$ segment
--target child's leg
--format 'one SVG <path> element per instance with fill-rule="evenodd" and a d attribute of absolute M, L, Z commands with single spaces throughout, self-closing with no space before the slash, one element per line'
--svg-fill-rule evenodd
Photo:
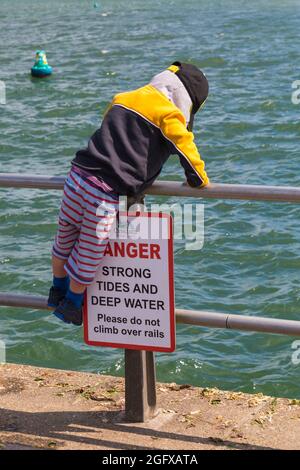
<path fill-rule="evenodd" d="M 57 307 L 64 298 L 67 292 L 69 285 L 70 281 L 69 277 L 64 268 L 66 260 L 65 259 L 61 259 L 56 256 L 52 253 L 52 262 L 53 282 L 49 292 L 48 303 L 48 307 Z"/>
<path fill-rule="evenodd" d="M 99 232 L 97 225 L 99 221 L 94 224 L 94 227 L 87 229 L 83 221 L 83 227 L 64 268 L 70 277 L 70 285 L 65 297 L 65 301 L 55 310 L 54 314 L 68 323 L 71 322 L 76 325 L 82 325 L 82 305 L 86 288 L 93 282 L 96 272 L 102 260 L 109 238 L 109 232 L 114 223 L 116 214 L 111 213 L 101 220 L 101 224 L 105 221 L 106 225 L 104 233 L 102 227 Z M 94 241 L 90 243 L 90 236 L 94 237 Z M 93 235 L 88 234 L 93 233 Z"/>
<path fill-rule="evenodd" d="M 52 256 L 52 268 L 53 276 L 59 278 L 63 278 L 67 276 L 67 274 L 64 268 L 66 260 L 65 259 L 61 259 L 56 256 L 53 253 Z"/>
<path fill-rule="evenodd" d="M 87 286 L 80 283 L 71 278 L 70 280 L 70 284 L 69 286 L 71 291 L 77 294 L 83 294 L 85 291 Z"/>
<path fill-rule="evenodd" d="M 82 314 L 81 307 L 83 300 L 83 296 L 87 286 L 92 283 L 105 251 L 110 231 L 115 221 L 118 207 L 118 197 L 110 195 L 98 188 L 93 186 L 90 181 L 80 179 L 79 184 L 83 186 L 83 195 L 85 202 L 84 213 L 82 219 L 79 236 L 75 243 L 64 268 L 70 277 L 70 286 L 66 295 L 65 303 L 62 303 L 55 312 L 64 316 L 64 320 L 79 325 L 82 323 Z M 74 175 L 74 178 L 80 178 Z"/>
<path fill-rule="evenodd" d="M 69 285 L 69 277 L 64 267 L 67 260 L 79 235 L 79 230 L 81 222 L 81 218 L 83 213 L 82 202 L 83 202 L 77 194 L 78 189 L 71 179 L 69 174 L 64 186 L 64 193 L 59 214 L 58 229 L 52 251 L 52 260 L 53 284 L 49 293 L 48 305 L 56 308 L 64 298 L 67 292 Z"/>
<path fill-rule="evenodd" d="M 56 308 L 66 295 L 69 285 L 69 277 L 64 267 L 66 262 L 79 234 L 78 228 L 59 217 L 59 225 L 52 251 L 52 261 L 53 283 L 51 288 L 50 288 L 48 300 L 48 306 Z"/>

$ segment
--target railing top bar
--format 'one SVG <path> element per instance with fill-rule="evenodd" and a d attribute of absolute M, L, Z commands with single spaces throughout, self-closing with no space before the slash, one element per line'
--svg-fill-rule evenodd
<path fill-rule="evenodd" d="M 63 189 L 65 177 L 56 176 L 38 175 L 29 174 L 7 173 L 0 173 L 0 187 L 25 188 L 48 189 Z"/>
<path fill-rule="evenodd" d="M 176 322 L 181 323 L 195 325 L 205 327 L 230 329 L 278 334 L 283 334 L 293 336 L 300 336 L 300 321 L 289 320 L 274 318 L 270 318 L 251 316 L 213 312 L 209 311 L 194 311 L 190 310 L 176 309 Z M 37 309 L 48 309 L 47 304 L 47 297 L 22 294 L 13 294 L 0 292 L 0 306 L 17 307 L 21 307 Z"/>
<path fill-rule="evenodd" d="M 208 186 L 202 189 L 194 188 L 182 183 L 167 181 L 156 181 L 151 187 L 147 189 L 146 194 L 172 196 L 217 199 L 230 199 L 253 200 L 287 202 L 300 203 L 300 188 L 284 186 L 271 186 L 249 185 L 225 184 L 212 183 Z"/>
<path fill-rule="evenodd" d="M 270 201 L 300 203 L 300 188 L 285 186 L 271 186 L 249 185 L 225 184 L 211 183 L 208 187 L 201 189 L 193 188 L 179 182 L 165 181 L 156 181 L 156 182 L 146 190 L 146 194 L 156 195 L 186 197 L 221 199 L 230 199 L 253 200 Z M 26 188 L 47 189 L 62 189 L 65 178 L 57 176 L 35 175 L 28 174 L 22 175 L 14 173 L 0 173 L 0 187 Z"/>

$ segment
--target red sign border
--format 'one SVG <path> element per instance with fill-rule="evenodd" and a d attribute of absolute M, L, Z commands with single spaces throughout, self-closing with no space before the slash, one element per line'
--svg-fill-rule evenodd
<path fill-rule="evenodd" d="M 159 352 L 174 352 L 176 347 L 175 314 L 174 281 L 174 266 L 173 243 L 173 228 L 171 215 L 162 213 L 152 213 L 139 213 L 138 216 L 147 217 L 152 217 L 167 218 L 169 222 L 168 225 L 169 232 L 168 245 L 168 257 L 169 279 L 169 284 L 170 306 L 169 312 L 170 320 L 170 341 L 171 339 L 170 347 L 161 347 L 138 345 L 134 345 L 121 343 L 110 343 L 106 342 L 90 341 L 88 337 L 88 323 L 87 300 L 87 292 L 85 292 L 85 297 L 83 309 L 84 339 L 85 343 L 91 346 L 102 346 L 123 349 L 141 350 Z M 137 216 L 135 213 L 128 213 L 128 216 Z"/>

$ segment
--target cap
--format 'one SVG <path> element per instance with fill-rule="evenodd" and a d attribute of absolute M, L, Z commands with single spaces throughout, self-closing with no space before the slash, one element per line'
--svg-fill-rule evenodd
<path fill-rule="evenodd" d="M 184 85 L 191 99 L 193 104 L 191 112 L 191 116 L 188 128 L 191 130 L 193 125 L 194 116 L 201 106 L 205 101 L 208 95 L 209 89 L 208 81 L 202 71 L 198 69 L 195 65 L 191 64 L 183 63 L 176 61 L 167 69 L 174 72 Z"/>

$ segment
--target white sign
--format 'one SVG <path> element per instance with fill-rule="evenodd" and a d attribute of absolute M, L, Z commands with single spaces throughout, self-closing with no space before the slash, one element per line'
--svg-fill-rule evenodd
<path fill-rule="evenodd" d="M 84 332 L 85 342 L 90 345 L 145 350 L 170 352 L 175 350 L 175 323 L 172 224 L 171 216 L 164 214 L 152 214 L 144 213 L 137 216 L 128 216 L 129 235 L 125 238 L 110 238 L 102 261 L 92 285 L 88 286 L 85 297 L 84 308 Z M 137 238 L 135 229 L 134 235 L 130 236 L 130 225 L 136 228 L 138 224 L 140 234 L 148 234 L 146 238 L 142 237 Z"/>

